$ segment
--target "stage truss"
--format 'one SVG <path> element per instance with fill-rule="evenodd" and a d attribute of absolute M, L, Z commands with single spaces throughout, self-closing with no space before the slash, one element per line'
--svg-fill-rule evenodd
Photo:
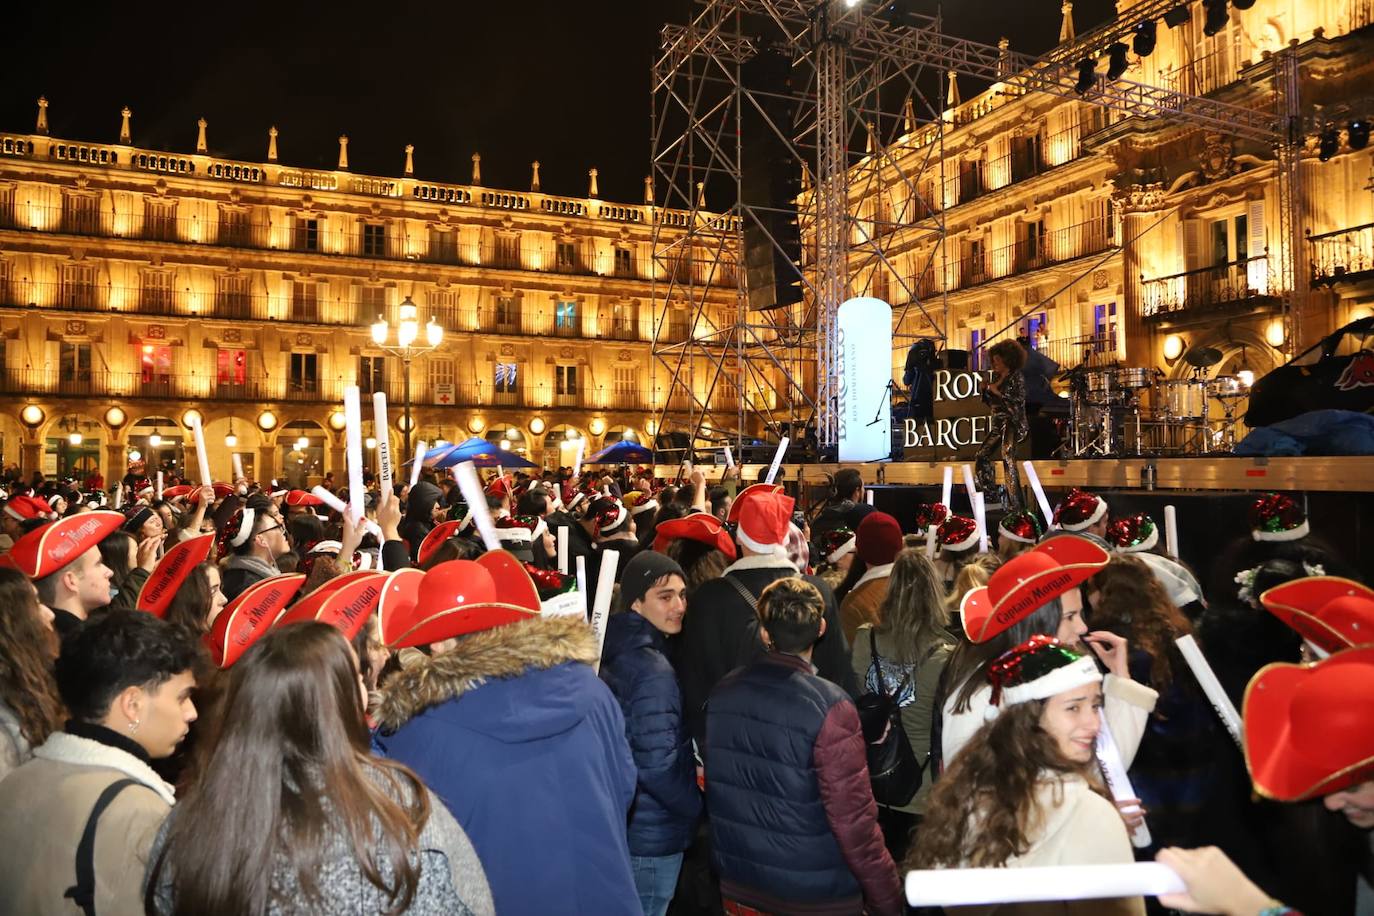
<path fill-rule="evenodd" d="M 1265 112 L 1122 79 L 1099 79 L 1085 96 L 1076 92 L 1077 60 L 1104 55 L 1108 44 L 1128 39 L 1135 25 L 1177 6 L 1176 0 L 1146 0 L 1116 20 L 1038 58 L 944 34 L 938 19 L 863 0 L 700 0 L 691 24 L 665 26 L 652 72 L 652 171 L 655 202 L 685 215 L 654 222 L 654 373 L 668 378 L 655 401 L 657 431 L 685 431 L 692 447 L 703 449 L 756 436 L 772 440 L 813 427 L 822 454 L 837 442 L 836 310 L 850 295 L 864 295 L 880 271 L 890 278 L 887 298 L 894 304 L 894 347 L 904 350 L 917 337 L 946 340 L 949 321 L 947 293 L 918 296 L 922 277 L 946 256 L 945 206 L 921 196 L 928 177 L 939 195 L 947 184 L 944 136 L 951 129 L 944 98 L 945 74 L 964 75 L 1015 96 L 1041 92 L 1095 104 L 1123 117 L 1162 118 L 1275 147 L 1282 253 L 1279 272 L 1288 342 L 1297 342 L 1302 290 L 1296 262 L 1303 204 L 1297 165 L 1301 139 L 1296 56 L 1291 48 L 1275 54 L 1275 110 Z M 803 303 L 790 307 L 754 311 L 748 307 L 742 236 L 745 225 L 766 226 L 767 208 L 745 203 L 742 191 L 743 116 L 756 111 L 787 150 L 802 182 L 796 211 L 801 230 Z M 783 95 L 746 87 L 740 68 L 764 48 L 783 49 L 792 59 L 792 83 Z M 934 243 L 925 262 L 906 274 L 890 261 L 898 228 L 917 224 Z M 873 201 L 897 184 L 906 207 L 918 211 L 875 211 Z M 776 102 L 786 102 L 797 113 L 793 123 L 775 123 L 765 112 Z"/>

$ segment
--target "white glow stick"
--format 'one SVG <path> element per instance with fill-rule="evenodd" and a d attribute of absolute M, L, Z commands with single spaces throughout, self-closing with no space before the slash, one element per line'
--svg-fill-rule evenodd
<path fill-rule="evenodd" d="M 363 518 L 365 514 L 363 479 L 360 392 L 359 386 L 345 386 L 343 392 L 346 440 L 346 457 L 349 497 L 350 504 L 356 517 Z"/>
<path fill-rule="evenodd" d="M 989 548 L 989 536 L 986 522 L 985 495 L 981 492 L 974 492 L 972 496 L 973 510 L 978 530 L 980 547 L 980 553 L 987 553 Z"/>
<path fill-rule="evenodd" d="M 199 416 L 193 418 L 191 425 L 197 455 L 201 485 L 208 485 L 213 483 L 210 473 L 208 458 L 202 426 Z"/>
<path fill-rule="evenodd" d="M 386 396 L 384 392 L 373 392 L 374 418 L 374 429 L 377 447 L 379 482 L 380 490 L 387 494 L 392 494 L 393 469 L 390 448 Z"/>
<path fill-rule="evenodd" d="M 1191 635 L 1185 635 L 1175 640 L 1177 646 L 1222 722 L 1238 746 L 1243 750 L 1243 727 L 1241 718 L 1194 639 Z"/>
<path fill-rule="evenodd" d="M 1178 536 L 1176 507 L 1172 504 L 1164 506 L 1164 515 L 1166 542 L 1166 550 L 1171 557 L 1178 558 Z"/>
<path fill-rule="evenodd" d="M 870 489 L 866 488 L 865 492 L 867 505 L 872 506 L 874 505 L 874 492 Z"/>
<path fill-rule="evenodd" d="M 926 544 L 926 557 L 934 559 L 936 546 L 938 525 L 932 524 L 927 527 Z"/>
<path fill-rule="evenodd" d="M 731 448 L 727 443 L 724 447 L 724 457 L 727 469 L 734 468 L 735 464 Z"/>
<path fill-rule="evenodd" d="M 164 478 L 163 471 L 160 470 L 156 472 L 156 497 L 159 501 L 163 498 Z"/>
<path fill-rule="evenodd" d="M 966 463 L 962 465 L 962 473 L 964 482 L 971 506 L 973 501 L 973 495 L 977 490 L 973 473 L 970 465 Z"/>
<path fill-rule="evenodd" d="M 773 484 L 780 466 L 784 457 L 790 441 L 788 437 L 783 437 L 780 441 L 776 452 L 765 480 L 766 484 Z"/>
<path fill-rule="evenodd" d="M 492 517 L 474 465 L 471 461 L 464 461 L 455 466 L 454 475 L 464 499 L 485 545 L 488 550 L 496 550 L 501 548 L 501 542 L 497 535 Z"/>
<path fill-rule="evenodd" d="M 236 452 L 231 453 L 232 468 L 234 476 L 234 480 L 236 484 L 240 480 L 246 479 L 240 455 Z"/>
<path fill-rule="evenodd" d="M 320 499 L 327 506 L 341 515 L 345 515 L 352 508 L 341 500 L 333 493 L 321 486 L 316 486 L 310 492 Z M 382 539 L 383 535 L 379 526 L 373 521 L 364 519 L 365 530 Z"/>
<path fill-rule="evenodd" d="M 118 510 L 122 508 L 124 485 L 121 483 L 117 485 L 114 496 L 114 509 Z"/>
<path fill-rule="evenodd" d="M 1121 864 L 949 869 L 911 871 L 906 874 L 905 888 L 908 905 L 923 907 L 1115 898 L 1185 893 L 1187 889 L 1182 877 L 1166 866 L 1153 861 Z"/>
<path fill-rule="evenodd" d="M 1119 802 L 1138 798 L 1130 782 L 1124 761 L 1111 733 L 1105 715 L 1100 719 L 1100 726 L 1096 746 L 1097 757 L 1105 780 L 1114 800 Z M 1152 844 L 1152 838 L 1147 825 L 1143 821 L 1130 835 L 1132 844 L 1137 848 L 1147 848 Z M 1131 814 L 1139 813 L 1141 809 L 1137 803 L 1128 807 L 1119 809 L 1124 813 Z"/>
<path fill-rule="evenodd" d="M 953 467 L 947 464 L 943 470 L 943 478 L 941 500 L 941 504 L 952 513 L 951 502 L 952 497 L 953 475 Z"/>
<path fill-rule="evenodd" d="M 410 474 L 410 487 L 414 488 L 419 479 L 423 464 L 424 457 L 427 449 L 425 440 L 419 440 L 416 445 L 416 450 Z"/>
<path fill-rule="evenodd" d="M 556 540 L 557 542 L 557 567 L 560 573 L 566 575 L 569 571 L 568 566 L 569 532 L 568 526 L 564 525 L 557 528 Z"/>
<path fill-rule="evenodd" d="M 1053 513 L 1049 502 L 1032 461 L 1026 459 L 1023 464 L 1028 482 L 1032 489 L 1045 521 L 1045 530 L 1049 531 L 1053 526 Z"/>
<path fill-rule="evenodd" d="M 600 656 L 604 642 L 620 552 L 613 550 L 606 550 L 602 552 L 596 593 L 592 610 L 591 624 L 596 635 L 598 650 L 597 659 L 593 666 L 594 670 L 599 671 Z"/>
<path fill-rule="evenodd" d="M 583 460 L 585 448 L 585 439 L 579 438 L 577 444 L 573 472 L 574 478 L 579 478 L 581 474 L 581 468 Z"/>
<path fill-rule="evenodd" d="M 586 617 L 587 574 L 586 567 L 585 556 L 580 555 L 575 558 L 576 575 L 578 591 L 583 597 L 582 604 L 583 602 L 584 620 Z"/>

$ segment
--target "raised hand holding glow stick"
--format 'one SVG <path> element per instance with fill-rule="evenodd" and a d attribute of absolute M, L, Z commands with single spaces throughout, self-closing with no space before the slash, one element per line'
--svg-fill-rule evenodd
<path fill-rule="evenodd" d="M 1138 798 L 1130 782 L 1124 762 L 1104 715 L 1101 719 L 1096 746 L 1097 757 L 1107 786 L 1115 801 L 1120 802 L 1134 800 Z M 1148 848 L 1152 843 L 1152 838 L 1147 825 L 1142 821 L 1130 834 L 1132 845 L 1138 848 Z M 1138 804 L 1119 809 L 1125 814 L 1135 814 L 1141 810 Z"/>
<path fill-rule="evenodd" d="M 731 469 L 734 468 L 735 464 L 731 448 L 729 444 L 724 445 L 724 457 L 727 469 Z"/>
<path fill-rule="evenodd" d="M 1164 515 L 1166 542 L 1166 549 L 1169 555 L 1174 558 L 1179 558 L 1177 519 L 1176 507 L 1170 503 L 1164 507 Z"/>
<path fill-rule="evenodd" d="M 765 482 L 770 485 L 774 483 L 777 474 L 790 442 L 789 437 L 783 437 L 780 441 L 766 477 Z"/>
<path fill-rule="evenodd" d="M 210 471 L 202 424 L 199 415 L 192 418 L 191 427 L 197 455 L 201 485 L 209 485 L 213 483 L 213 479 L 210 475 Z"/>
<path fill-rule="evenodd" d="M 1037 472 L 1032 461 L 1026 459 L 1023 463 L 1028 483 L 1031 487 L 1045 520 L 1045 530 L 1048 531 L 1054 527 L 1053 518 L 1053 513 Z"/>
<path fill-rule="evenodd" d="M 591 624 L 596 637 L 598 649 L 597 659 L 593 666 L 594 670 L 599 671 L 600 656 L 604 643 L 619 557 L 619 552 L 614 550 L 606 550 L 602 552 L 597 587 L 592 610 Z"/>
<path fill-rule="evenodd" d="M 377 446 L 379 485 L 382 492 L 388 494 L 392 492 L 392 483 L 393 471 L 390 447 L 386 396 L 384 392 L 373 392 L 374 418 L 374 429 Z"/>
<path fill-rule="evenodd" d="M 489 550 L 499 550 L 501 545 L 474 464 L 470 461 L 464 461 L 454 467 L 454 475 L 464 499 L 468 506 L 485 546 Z"/>
<path fill-rule="evenodd" d="M 311 493 L 317 497 L 332 510 L 343 516 L 352 509 L 350 505 L 345 503 L 334 494 L 321 486 L 312 487 Z M 364 526 L 367 531 L 382 539 L 383 535 L 379 526 L 373 521 L 364 519 Z"/>
<path fill-rule="evenodd" d="M 412 489 L 418 483 L 423 466 L 424 457 L 427 450 L 427 444 L 423 439 L 416 442 L 416 449 L 410 474 L 410 481 L 409 485 Z"/>
<path fill-rule="evenodd" d="M 365 514 L 363 479 L 360 390 L 357 385 L 344 387 L 343 395 L 345 420 L 346 457 L 349 497 L 349 502 L 355 517 L 363 518 Z"/>

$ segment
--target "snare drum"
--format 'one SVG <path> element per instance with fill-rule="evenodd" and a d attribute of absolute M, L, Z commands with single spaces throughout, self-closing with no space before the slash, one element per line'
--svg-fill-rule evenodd
<path fill-rule="evenodd" d="M 1162 380 L 1157 389 L 1157 407 L 1166 417 L 1184 419 L 1200 419 L 1206 416 L 1207 408 L 1207 385 L 1205 381 L 1188 379 Z"/>
<path fill-rule="evenodd" d="M 1097 370 L 1087 376 L 1088 401 L 1092 404 L 1101 406 L 1119 404 L 1129 397 L 1129 392 L 1122 390 L 1118 385 L 1114 370 Z"/>
<path fill-rule="evenodd" d="M 1115 370 L 1115 383 L 1117 387 L 1126 390 L 1137 390 L 1149 388 L 1153 383 L 1153 373 L 1149 369 L 1138 367 L 1123 367 Z"/>
<path fill-rule="evenodd" d="M 1239 377 L 1231 376 L 1220 376 L 1208 381 L 1208 390 L 1211 397 L 1224 400 L 1246 397 L 1250 392 Z"/>

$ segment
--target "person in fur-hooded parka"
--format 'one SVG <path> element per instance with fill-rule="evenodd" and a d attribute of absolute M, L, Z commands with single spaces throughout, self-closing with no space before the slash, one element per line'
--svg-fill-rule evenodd
<path fill-rule="evenodd" d="M 411 663 L 385 683 L 375 708 L 380 751 L 412 768 L 443 801 L 468 834 L 486 870 L 498 913 L 640 913 L 627 844 L 627 815 L 635 794 L 637 775 L 618 702 L 591 668 L 599 655 L 593 633 L 578 616 L 528 619 L 461 637 L 453 649 L 433 656 L 413 655 Z"/>

